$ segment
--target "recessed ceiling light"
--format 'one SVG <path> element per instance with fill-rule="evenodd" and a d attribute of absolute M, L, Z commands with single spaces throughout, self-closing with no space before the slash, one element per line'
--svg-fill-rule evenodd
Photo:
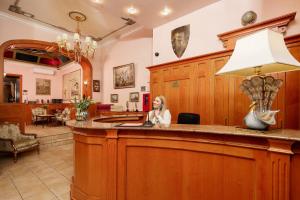
<path fill-rule="evenodd" d="M 137 14 L 138 13 L 138 9 L 134 8 L 136 7 L 131 6 L 127 9 L 127 13 L 128 13 L 132 15 Z"/>
<path fill-rule="evenodd" d="M 102 4 L 104 0 L 91 0 L 93 3 Z"/>
<path fill-rule="evenodd" d="M 171 9 L 166 6 L 164 8 L 160 13 L 161 15 L 165 16 L 169 15 L 172 11 Z"/>

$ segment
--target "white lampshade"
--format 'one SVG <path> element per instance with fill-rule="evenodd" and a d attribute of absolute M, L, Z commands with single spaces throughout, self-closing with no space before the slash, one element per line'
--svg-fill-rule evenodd
<path fill-rule="evenodd" d="M 219 75 L 226 74 L 230 74 L 244 76 L 248 76 L 255 75 L 256 73 L 255 67 L 259 67 L 260 73 L 264 74 L 276 72 L 283 72 L 287 71 L 300 70 L 300 64 L 290 53 L 287 48 L 285 44 L 284 39 L 282 34 L 268 29 L 265 29 L 244 37 L 237 40 L 235 48 L 232 55 L 229 60 L 221 70 L 220 70 L 215 74 Z"/>

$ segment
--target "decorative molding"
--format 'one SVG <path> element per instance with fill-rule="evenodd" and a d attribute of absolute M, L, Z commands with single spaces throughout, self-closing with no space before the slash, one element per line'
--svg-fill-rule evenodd
<path fill-rule="evenodd" d="M 293 12 L 288 14 L 268 20 L 241 28 L 227 32 L 220 34 L 217 35 L 219 39 L 223 42 L 223 46 L 227 49 L 233 49 L 235 45 L 236 40 L 240 37 L 246 35 L 247 35 L 256 31 L 267 28 L 271 28 L 273 30 L 278 31 L 283 33 L 286 32 L 288 24 L 293 20 L 295 19 L 296 12 Z"/>
<path fill-rule="evenodd" d="M 269 145 L 268 151 L 273 152 L 285 154 L 293 154 L 292 148 L 292 144 L 295 142 L 293 141 L 278 140 L 274 139 L 268 139 L 269 143 L 270 147 Z"/>
<path fill-rule="evenodd" d="M 271 194 L 271 199 L 274 200 L 289 200 L 290 190 L 290 156 L 288 155 L 280 154 L 276 153 L 272 153 L 271 156 L 270 163 L 271 161 L 271 183 L 272 187 Z"/>

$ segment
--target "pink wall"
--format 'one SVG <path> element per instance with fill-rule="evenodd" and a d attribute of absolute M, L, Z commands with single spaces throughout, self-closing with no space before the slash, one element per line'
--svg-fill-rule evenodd
<path fill-rule="evenodd" d="M 129 92 L 139 92 L 140 96 L 140 102 L 138 102 L 138 109 L 142 111 L 142 94 L 145 93 L 140 91 L 140 86 L 146 86 L 149 91 L 149 71 L 145 68 L 152 64 L 151 56 L 152 48 L 152 38 L 139 38 L 141 39 L 121 40 L 116 42 L 110 45 L 105 47 L 102 52 L 103 58 L 103 78 L 102 76 L 103 84 L 103 103 L 110 103 L 110 94 L 119 94 L 119 101 L 116 105 L 122 105 L 125 110 L 126 108 L 126 103 L 129 99 Z M 133 62 L 135 66 L 135 88 L 115 89 L 113 87 L 113 67 L 119 66 L 121 65 L 128 64 Z M 131 104 L 129 108 L 131 108 L 135 105 Z"/>
<path fill-rule="evenodd" d="M 179 60 L 173 52 L 170 39 L 171 37 L 171 31 L 176 28 L 185 25 L 190 24 L 190 37 L 187 49 L 181 58 L 182 59 L 216 51 L 223 50 L 222 44 L 218 39 L 217 34 L 218 34 L 242 27 L 240 20 L 242 15 L 248 10 L 252 10 L 256 12 L 258 16 L 257 22 L 262 21 L 276 17 L 292 12 L 297 11 L 298 13 L 294 22 L 290 24 L 286 35 L 292 35 L 300 33 L 300 0 L 244 0 L 240 1 L 234 0 L 222 0 L 170 22 L 158 27 L 154 28 L 153 33 L 153 64 L 158 64 L 176 60 Z M 160 53 L 159 57 L 154 56 L 155 51 Z"/>
<path fill-rule="evenodd" d="M 49 27 L 43 24 L 23 19 L 19 19 L 15 17 L 2 12 L 0 12 L 0 44 L 1 44 L 9 40 L 22 39 L 29 39 L 40 40 L 44 41 L 53 42 L 56 40 L 56 36 L 64 33 L 60 30 L 52 27 Z M 95 59 L 89 59 L 93 67 L 93 79 L 99 79 L 100 81 L 102 72 L 100 65 L 100 48 L 96 50 Z M 102 92 L 98 93 L 93 93 L 93 99 L 96 101 L 100 101 L 102 96 L 101 97 Z M 61 96 L 61 91 L 54 91 L 53 95 L 57 96 Z M 35 78 L 35 76 L 27 75 L 30 76 L 25 78 L 29 80 Z M 17 70 L 13 72 L 17 74 Z M 36 98 L 33 94 L 32 98 Z M 23 70 L 19 67 L 18 69 Z M 75 23 L 74 26 L 75 29 Z"/>
<path fill-rule="evenodd" d="M 22 75 L 22 89 L 24 90 L 28 90 L 27 99 L 30 100 L 35 100 L 39 99 L 39 100 L 43 99 L 46 103 L 47 99 L 51 100 L 53 98 L 57 98 L 61 99 L 62 97 L 63 79 L 63 75 L 67 73 L 81 69 L 81 66 L 75 63 L 71 63 L 67 65 L 66 65 L 60 70 L 58 70 L 54 69 L 55 73 L 55 75 L 50 75 L 38 74 L 33 72 L 33 68 L 37 68 L 52 69 L 52 68 L 31 64 L 13 61 L 7 60 L 5 60 L 4 67 L 4 72 L 7 73 L 18 74 Z M 36 79 L 38 78 L 47 79 L 51 80 L 51 95 L 36 95 Z M 23 102 L 24 100 L 27 97 L 23 97 Z"/>

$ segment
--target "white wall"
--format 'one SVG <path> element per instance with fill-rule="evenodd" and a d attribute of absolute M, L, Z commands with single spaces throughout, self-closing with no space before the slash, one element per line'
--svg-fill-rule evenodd
<path fill-rule="evenodd" d="M 63 98 L 63 75 L 79 69 L 81 70 L 81 66 L 74 62 L 66 65 L 60 70 L 56 70 L 55 68 L 45 67 L 28 63 L 18 62 L 9 60 L 5 60 L 4 65 L 4 72 L 10 74 L 17 74 L 22 75 L 22 90 L 28 90 L 27 97 L 23 97 L 23 102 L 26 99 L 31 101 L 39 100 L 43 99 L 45 103 L 49 98 L 50 102 L 52 98 L 59 99 Z M 51 80 L 51 95 L 36 95 L 36 78 L 47 79 Z M 51 69 L 56 73 L 53 75 L 49 75 L 34 73 L 33 70 L 34 68 L 38 68 Z"/>
<path fill-rule="evenodd" d="M 177 19 L 161 26 L 154 28 L 153 33 L 153 64 L 158 64 L 178 60 L 172 49 L 171 40 L 171 31 L 178 27 L 190 24 L 190 39 L 186 50 L 181 59 L 200 55 L 221 50 L 224 49 L 221 42 L 216 35 L 242 27 L 240 20 L 242 15 L 247 11 L 252 10 L 256 12 L 258 16 L 257 22 L 258 22 L 273 18 L 292 12 L 297 11 L 298 13 L 294 22 L 290 23 L 288 30 L 287 35 L 292 35 L 300 33 L 300 0 L 222 0 Z M 159 52 L 159 57 L 154 56 L 154 52 Z"/>
<path fill-rule="evenodd" d="M 119 101 L 116 105 L 122 105 L 125 110 L 126 108 L 126 103 L 129 99 L 129 92 L 139 92 L 140 96 L 140 100 L 138 103 L 138 109 L 142 111 L 142 96 L 143 92 L 139 91 L 141 86 L 146 86 L 149 91 L 149 71 L 145 68 L 152 65 L 152 60 L 151 56 L 152 48 L 152 38 L 141 38 L 139 39 L 125 40 L 121 40 L 114 43 L 110 45 L 105 47 L 102 52 L 103 74 L 102 81 L 103 79 L 103 103 L 110 103 L 110 94 L 119 94 Z M 115 89 L 113 87 L 113 67 L 122 65 L 130 63 L 134 63 L 135 69 L 135 88 Z M 134 106 L 132 103 L 130 109 Z"/>
<path fill-rule="evenodd" d="M 36 23 L 31 21 L 20 19 L 2 12 L 0 12 L 0 44 L 1 44 L 9 40 L 22 39 L 29 39 L 40 40 L 44 41 L 53 42 L 56 40 L 56 36 L 62 34 L 63 32 L 57 29 L 48 27 L 44 25 Z M 96 51 L 95 58 L 90 60 L 93 67 L 93 79 L 101 79 L 100 55 L 99 51 Z M 102 93 L 93 93 L 93 99 L 100 102 Z M 25 78 L 33 79 L 34 77 L 30 76 Z M 60 90 L 59 93 L 63 93 Z M 74 29 L 76 28 L 74 24 Z M 20 64 L 19 66 L 24 65 Z"/>

